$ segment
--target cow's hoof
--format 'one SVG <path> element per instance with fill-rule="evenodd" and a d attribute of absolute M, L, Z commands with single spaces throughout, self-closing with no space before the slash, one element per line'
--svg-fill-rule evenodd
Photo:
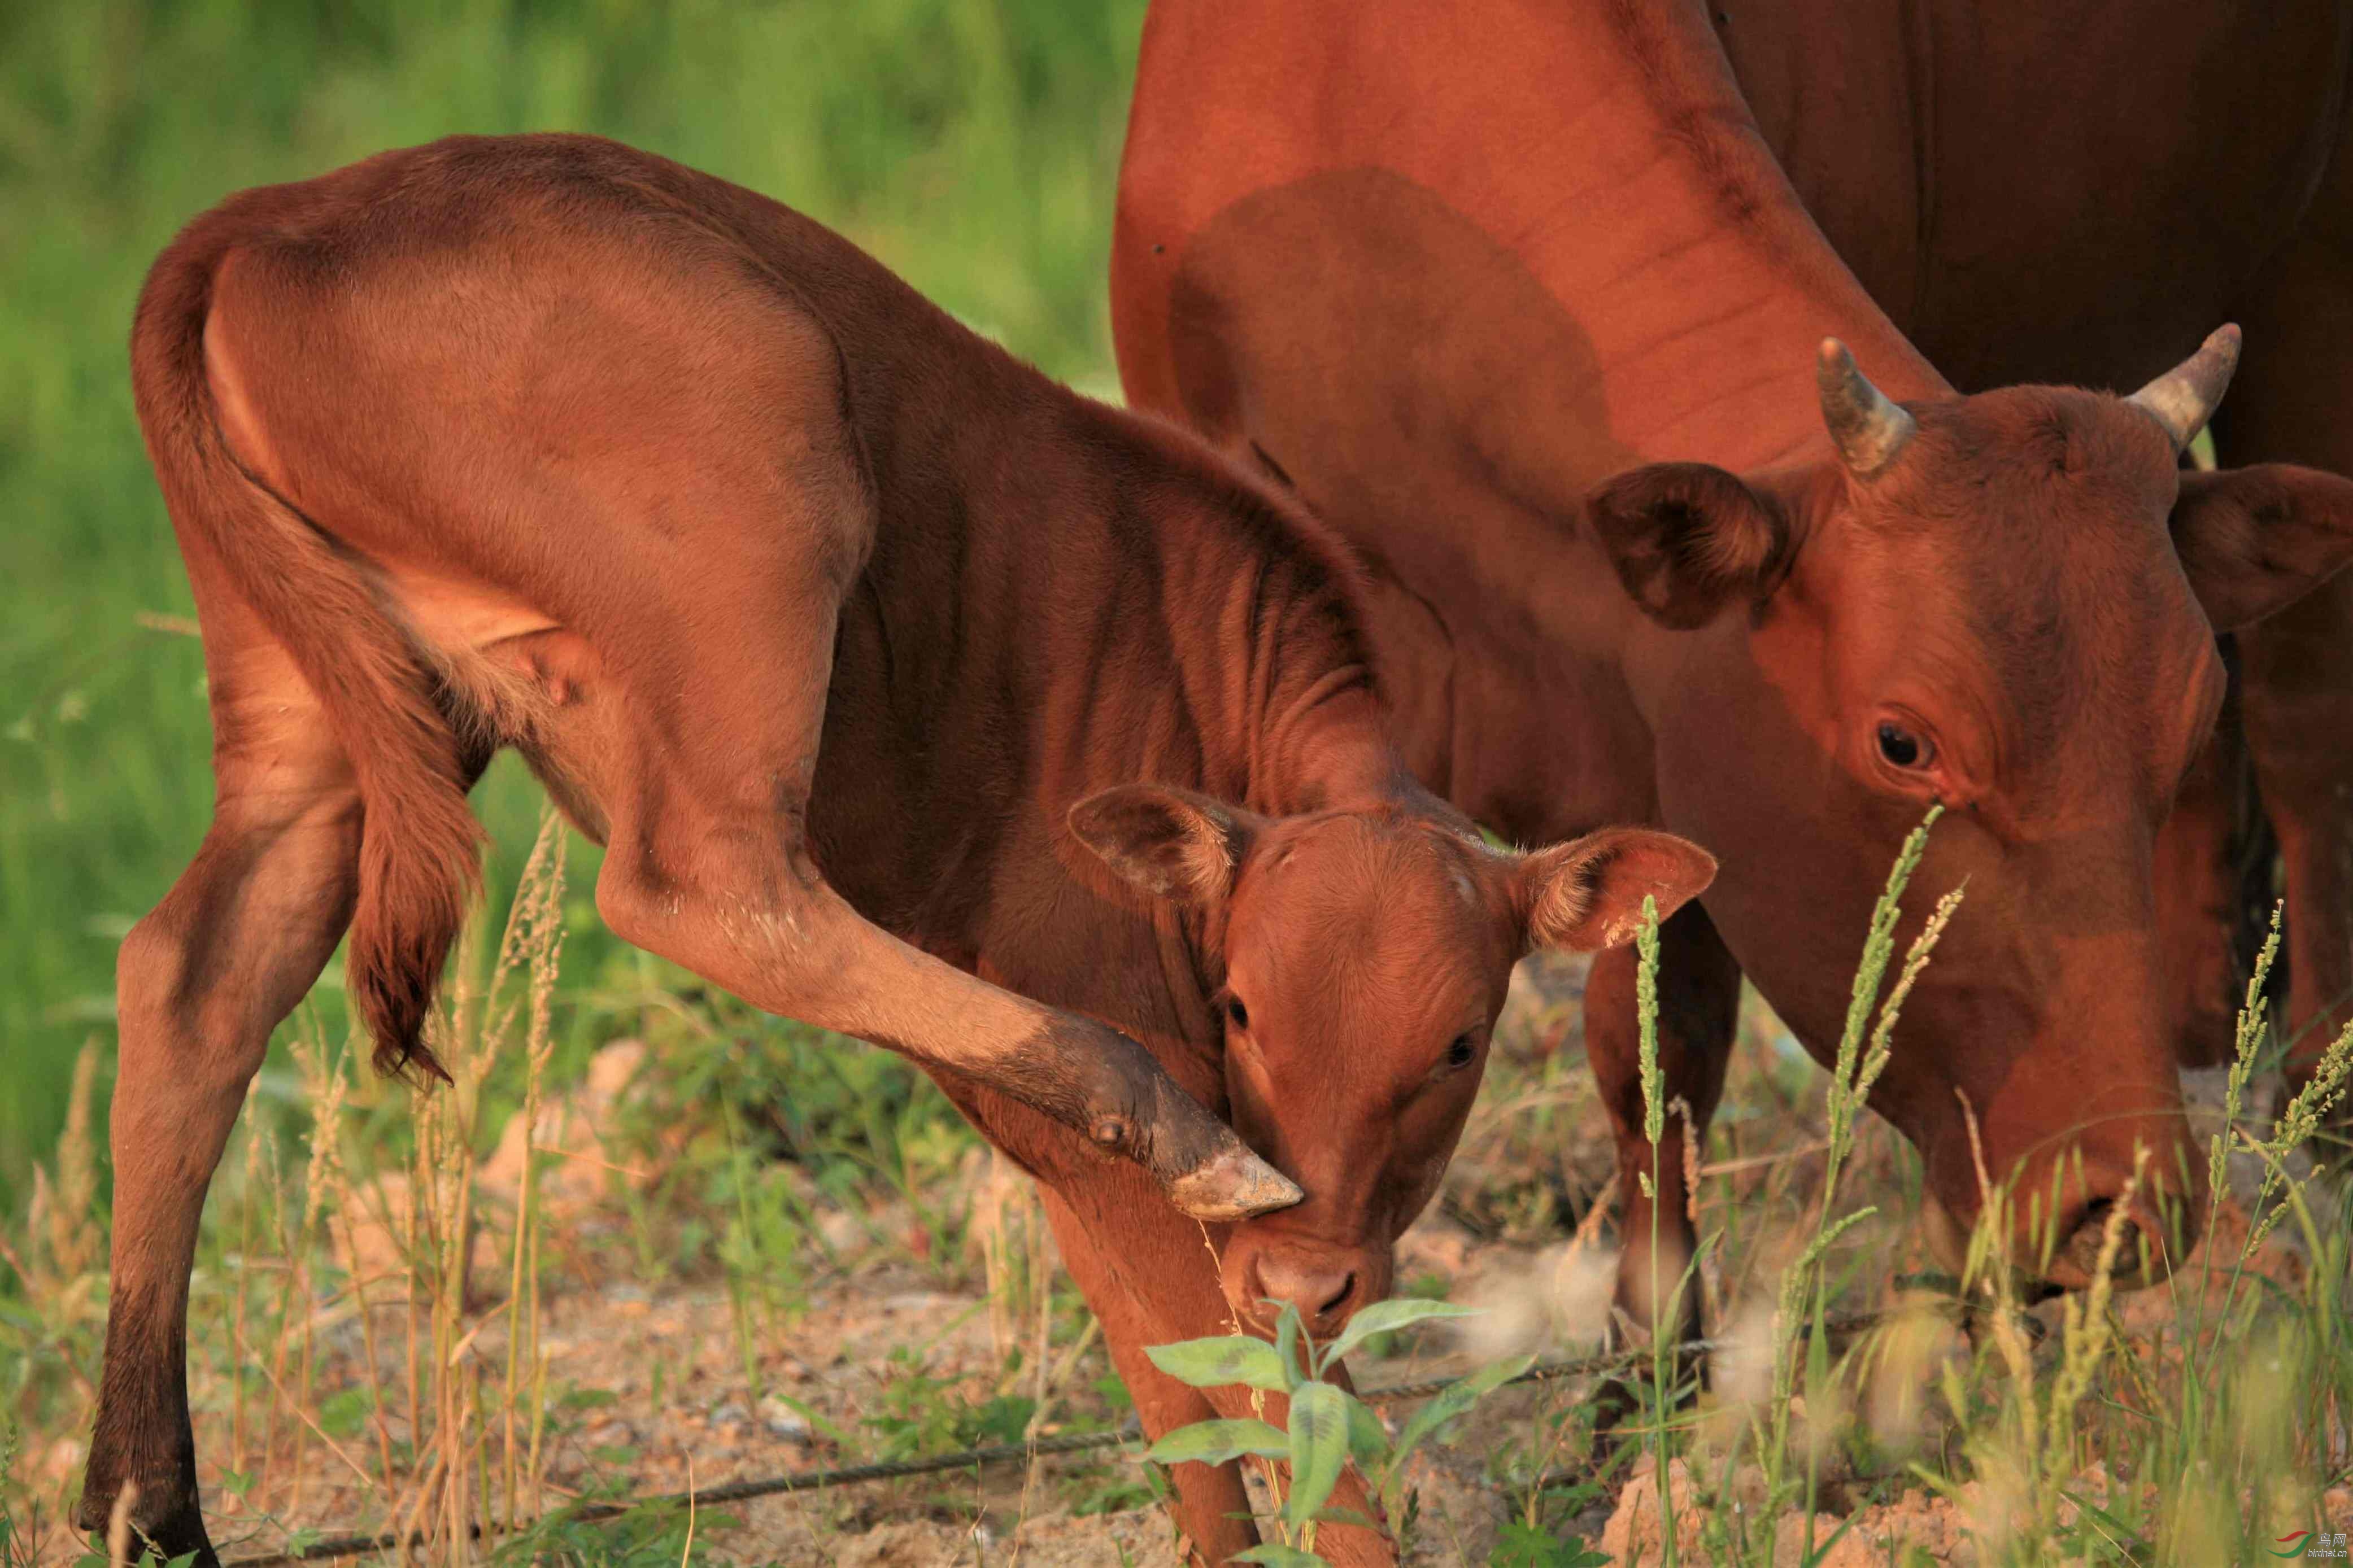
<path fill-rule="evenodd" d="M 1304 1199 L 1301 1188 L 1237 1141 L 1208 1163 L 1175 1180 L 1167 1189 L 1171 1201 L 1186 1215 L 1206 1222 L 1232 1223 L 1296 1205 Z"/>

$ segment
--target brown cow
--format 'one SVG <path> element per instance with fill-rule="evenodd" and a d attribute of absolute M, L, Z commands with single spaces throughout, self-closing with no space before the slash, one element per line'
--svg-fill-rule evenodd
<path fill-rule="evenodd" d="M 268 1037 L 351 925 L 350 983 L 387 1064 L 435 1069 L 417 1036 L 475 865 L 465 792 L 498 745 L 520 748 L 575 825 L 607 847 L 596 900 L 616 931 L 768 1009 L 886 1044 L 923 1065 L 993 1141 L 1041 1179 L 1067 1256 L 1153 1433 L 1210 1413 L 1209 1401 L 1152 1370 L 1141 1352 L 1291 1300 L 1324 1332 L 1388 1288 L 1389 1244 L 1427 1199 L 1469 1109 L 1511 965 L 1529 945 L 1592 948 L 1627 939 L 1647 895 L 1672 910 L 1713 873 L 1703 851 L 1633 829 L 1525 855 L 1499 853 L 1410 778 L 1389 742 L 1360 636 L 1355 568 L 1295 508 L 1178 433 L 1073 395 L 972 336 L 839 237 L 755 195 L 614 143 L 546 137 L 446 142 L 225 201 L 164 252 L 141 298 L 132 346 L 137 406 L 202 616 L 216 731 L 216 820 L 193 866 L 121 948 L 113 1299 L 82 1520 L 100 1529 L 126 1482 L 154 1546 L 208 1559 L 184 1384 L 188 1270 L 204 1191 Z M 1181 1478 L 1183 1526 L 1220 1556 L 1251 1539 L 1232 1471 Z M 1307 1185 L 1305 1199 L 1202 1109 L 1208 1104 Z"/>
<path fill-rule="evenodd" d="M 2224 694 L 2213 635 L 2293 600 L 2353 552 L 2353 484 L 2299 469 L 2180 478 L 2178 455 L 2221 394 L 2238 343 L 2227 331 L 2131 400 L 2051 386 L 1955 396 L 1828 248 L 1759 138 L 1703 12 L 1695 5 L 1336 4 L 1248 9 L 1160 0 L 1145 27 L 1113 252 L 1114 323 L 1127 390 L 1292 483 L 1371 561 L 1375 651 L 1417 772 L 1473 816 L 1520 837 L 1634 817 L 1699 836 L 1724 858 L 1718 882 L 1669 930 L 1662 1045 L 1670 1082 L 1704 1127 L 1719 1090 L 1744 971 L 1819 1058 L 1837 1043 L 1867 913 L 1902 836 L 1935 800 L 1948 806 L 1917 886 L 1927 896 L 1967 882 L 1968 901 L 1912 1003 L 1873 1103 L 1920 1146 L 1940 1218 L 1966 1226 L 1981 1206 L 1973 1132 L 1994 1177 L 2021 1183 L 2019 1251 L 2053 1285 L 2082 1284 L 2100 1223 L 2124 1193 L 2137 1147 L 2156 1157 L 2132 1217 L 2154 1251 L 2128 1277 L 2162 1272 L 2197 1181 L 2161 991 L 2151 868 L 2157 828 Z M 1620 1300 L 1649 1318 L 1650 1223 L 1627 960 L 1599 962 L 1588 994 L 1588 1041 L 1631 1194 Z M 1659 1205 L 1668 1278 L 1688 1252 L 1680 1127 L 1670 1124 Z M 1833 334 L 1906 405 L 1873 391 Z"/>
<path fill-rule="evenodd" d="M 2297 462 L 2353 474 L 2353 5 L 2347 0 L 2280 0 L 2254 6 L 2118 0 L 2061 6 L 1997 0 L 1899 14 L 1817 0 L 1718 0 L 1716 29 L 1762 135 L 1828 238 L 1900 329 L 1960 388 L 2069 377 L 2130 386 L 2158 373 L 2204 323 L 2229 315 L 2250 323 L 2254 346 L 2213 429 L 2224 462 Z M 2288 907 L 2287 1016 L 2291 1076 L 2301 1080 L 2353 1014 L 2353 574 L 2236 634 L 2244 687 L 2242 728 L 2228 726 L 2196 770 L 2160 840 L 2160 861 L 2179 889 L 2161 899 L 2189 1060 L 2210 1061 L 2231 1048 L 2231 1016 L 2244 984 L 2229 949 L 2234 913 L 2267 914 L 2273 891 L 2268 838 L 2249 805 L 2258 800 L 2277 825 Z"/>

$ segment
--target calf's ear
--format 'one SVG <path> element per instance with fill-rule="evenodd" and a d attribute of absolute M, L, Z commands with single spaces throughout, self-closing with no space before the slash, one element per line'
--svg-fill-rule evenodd
<path fill-rule="evenodd" d="M 1525 925 L 1527 948 L 1589 952 L 1620 945 L 1633 939 L 1641 927 L 1644 897 L 1654 898 L 1662 921 L 1710 884 L 1717 869 L 1714 856 L 1687 840 L 1669 834 L 1643 829 L 1612 828 L 1525 855 L 1516 868 L 1516 895 Z"/>
<path fill-rule="evenodd" d="M 1209 908 L 1222 901 L 1231 889 L 1235 873 L 1263 820 L 1251 813 L 1183 789 L 1137 784 L 1113 786 L 1082 799 L 1071 808 L 1067 819 L 1075 837 L 1131 886 L 1152 897 L 1194 908 Z"/>
<path fill-rule="evenodd" d="M 2172 537 L 2185 573 L 2216 631 L 2229 631 L 2252 624 L 2294 603 L 2353 561 L 2353 480 L 2323 471 L 2283 464 L 2268 464 L 2206 472 L 2184 472 L 2170 521 Z"/>

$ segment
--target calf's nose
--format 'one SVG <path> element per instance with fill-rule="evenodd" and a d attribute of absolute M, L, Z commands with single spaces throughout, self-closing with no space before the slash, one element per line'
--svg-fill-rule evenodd
<path fill-rule="evenodd" d="M 1295 1306 L 1307 1331 L 1320 1338 L 1338 1331 L 1355 1310 L 1360 1291 L 1361 1273 L 1345 1263 L 1272 1251 L 1259 1255 L 1254 1270 L 1259 1318 L 1270 1330 L 1279 1317 L 1282 1302 Z"/>

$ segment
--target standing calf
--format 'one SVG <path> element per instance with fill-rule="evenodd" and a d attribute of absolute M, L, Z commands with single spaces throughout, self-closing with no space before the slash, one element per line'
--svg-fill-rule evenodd
<path fill-rule="evenodd" d="M 1066 1258 L 1154 1434 L 1211 1412 L 1141 1353 L 1290 1300 L 1324 1332 L 1388 1288 L 1389 1244 L 1428 1198 L 1467 1114 L 1513 962 L 1530 946 L 1596 947 L 1625 941 L 1648 894 L 1669 914 L 1709 880 L 1713 860 L 1667 835 L 1618 830 L 1527 855 L 1498 854 L 1401 766 L 1366 660 L 1353 569 L 1303 515 L 1186 437 L 1069 394 L 972 336 L 839 237 L 752 193 L 608 142 L 547 137 L 448 142 L 232 198 L 192 225 L 153 268 L 133 331 L 137 407 L 202 616 L 216 731 L 216 819 L 194 863 L 121 949 L 113 1295 L 83 1521 L 97 1528 L 132 1481 L 132 1520 L 160 1550 L 208 1561 L 184 1380 L 188 1276 L 204 1192 L 268 1038 L 350 927 L 349 984 L 386 1068 L 438 1070 L 417 1034 L 477 868 L 466 792 L 500 745 L 519 748 L 572 821 L 607 847 L 597 905 L 616 931 L 762 1006 L 898 1049 L 931 1071 L 985 1134 L 1039 1179 Z M 1183 1467 L 1178 1513 L 1197 1547 L 1219 1558 L 1251 1540 L 1236 1475 Z"/>

